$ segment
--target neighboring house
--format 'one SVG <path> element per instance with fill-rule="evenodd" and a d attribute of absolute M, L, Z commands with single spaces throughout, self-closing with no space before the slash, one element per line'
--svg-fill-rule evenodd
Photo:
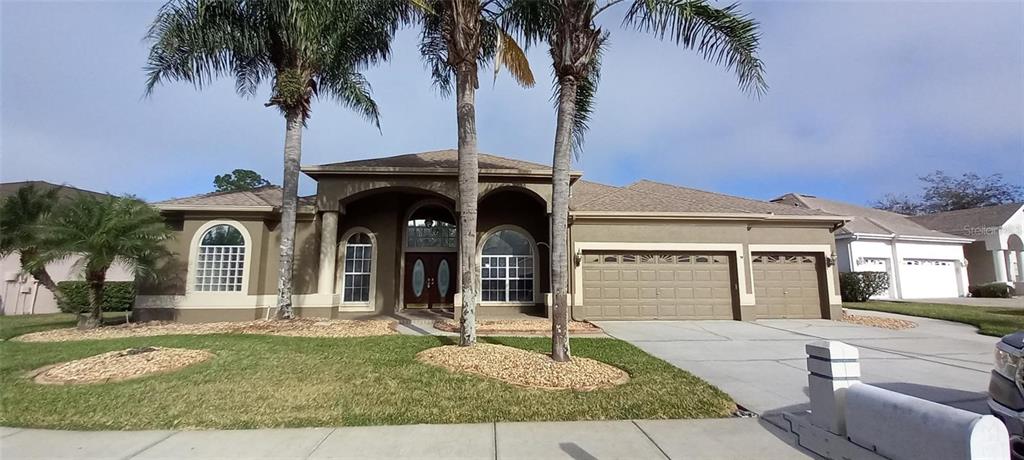
<path fill-rule="evenodd" d="M 1010 282 L 1015 284 L 1017 293 L 1024 293 L 1024 223 L 1024 203 L 1016 203 L 953 211 L 911 217 L 914 221 L 929 228 L 968 238 L 973 242 L 966 247 L 966 253 L 970 278 L 973 284 L 984 284 L 992 282 Z"/>
<path fill-rule="evenodd" d="M 843 272 L 875 271 L 889 273 L 890 290 L 872 297 L 878 299 L 905 299 L 967 296 L 968 272 L 963 246 L 973 241 L 966 238 L 929 229 L 901 214 L 824 199 L 812 196 L 790 193 L 771 201 L 803 208 L 853 216 L 853 220 L 835 233 L 839 269 Z"/>
<path fill-rule="evenodd" d="M 60 312 L 53 293 L 38 283 L 32 276 L 22 272 L 19 255 L 15 253 L 0 260 L 0 269 L 3 285 L 0 289 L 0 315 L 52 313 Z M 100 196 L 104 194 L 65 185 L 58 185 L 42 181 L 24 181 L 18 182 L 0 183 L 0 201 L 16 193 L 19 188 L 31 185 L 44 190 L 54 188 L 58 189 L 58 199 L 67 199 L 83 194 Z M 78 259 L 48 264 L 46 269 L 55 282 L 83 279 L 80 272 L 75 265 Z M 107 281 L 131 281 L 134 277 L 126 270 L 116 265 L 108 271 Z"/>
<path fill-rule="evenodd" d="M 694 319 L 833 318 L 840 314 L 833 231 L 848 219 L 823 212 L 644 181 L 620 188 L 581 180 L 581 172 L 572 172 L 570 290 L 571 314 L 574 319 Z M 406 309 L 459 308 L 459 292 L 457 151 L 444 150 L 382 158 L 303 167 L 302 171 L 317 182 L 317 195 L 302 198 L 298 211 L 294 287 L 296 312 L 301 317 L 349 318 L 398 313 Z M 175 319 L 188 322 L 263 318 L 276 304 L 281 190 L 275 186 L 247 192 L 216 193 L 155 203 L 175 229 L 174 251 L 180 256 L 169 263 L 162 283 L 141 287 L 135 310 L 140 319 Z M 550 304 L 550 248 L 551 167 L 481 153 L 477 257 L 481 264 L 480 318 L 524 314 L 545 315 Z"/>

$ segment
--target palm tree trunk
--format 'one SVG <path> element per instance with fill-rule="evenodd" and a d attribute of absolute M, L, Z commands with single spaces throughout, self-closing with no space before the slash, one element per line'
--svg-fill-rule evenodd
<path fill-rule="evenodd" d="M 48 273 L 45 267 L 41 267 L 34 270 L 29 270 L 29 274 L 38 282 L 53 293 L 54 296 L 59 299 L 61 295 L 56 284 L 52 278 Z M 31 250 L 23 250 L 20 254 L 20 262 L 22 267 L 28 266 L 29 262 L 37 256 L 36 252 Z"/>
<path fill-rule="evenodd" d="M 294 317 L 292 301 L 293 282 L 294 248 L 299 173 L 301 153 L 302 123 L 302 115 L 297 111 L 288 111 L 286 115 L 286 133 L 284 151 L 284 171 L 281 212 L 279 270 L 277 312 L 277 319 L 290 319 Z"/>
<path fill-rule="evenodd" d="M 86 280 L 89 287 L 89 297 L 91 312 L 88 318 L 79 317 L 79 328 L 86 329 L 92 329 L 102 325 L 102 309 L 104 298 L 104 294 L 106 270 L 91 270 L 86 273 Z"/>
<path fill-rule="evenodd" d="M 460 241 L 459 261 L 461 270 L 461 288 L 462 310 L 460 322 L 460 346 L 470 346 L 476 343 L 476 309 L 478 296 L 479 272 L 476 255 L 477 227 L 477 199 L 479 191 L 478 180 L 479 171 L 475 119 L 475 80 L 477 69 L 475 63 L 464 63 L 456 69 L 456 90 L 458 137 L 458 155 L 460 219 L 459 225 Z"/>
<path fill-rule="evenodd" d="M 553 301 L 552 312 L 552 359 L 561 362 L 568 361 L 571 355 L 568 334 L 568 325 L 569 309 L 567 300 L 568 280 L 568 222 L 570 187 L 571 149 L 573 122 L 575 115 L 575 105 L 578 83 L 574 77 L 568 76 L 560 79 L 560 86 L 555 142 L 553 155 L 552 198 L 551 260 Z"/>

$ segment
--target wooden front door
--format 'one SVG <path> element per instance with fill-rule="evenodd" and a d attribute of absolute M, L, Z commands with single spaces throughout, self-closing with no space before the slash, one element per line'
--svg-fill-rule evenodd
<path fill-rule="evenodd" d="M 405 253 L 404 293 L 404 303 L 406 307 L 431 308 L 452 306 L 457 283 L 457 276 L 456 253 L 427 252 L 423 253 Z"/>

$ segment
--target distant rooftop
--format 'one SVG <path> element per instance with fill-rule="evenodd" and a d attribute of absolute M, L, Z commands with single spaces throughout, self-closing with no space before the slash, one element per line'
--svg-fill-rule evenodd
<path fill-rule="evenodd" d="M 888 211 L 820 198 L 810 195 L 788 193 L 771 201 L 789 206 L 820 210 L 825 212 L 855 217 L 836 233 L 840 235 L 870 234 L 875 235 L 892 235 L 927 238 L 962 238 L 959 236 L 945 233 L 930 229 L 911 220 L 908 216 Z"/>

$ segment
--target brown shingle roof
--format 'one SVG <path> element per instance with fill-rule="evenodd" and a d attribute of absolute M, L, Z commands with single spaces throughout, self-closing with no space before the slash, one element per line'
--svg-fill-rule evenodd
<path fill-rule="evenodd" d="M 1006 223 L 1015 213 L 1021 212 L 1024 207 L 1024 202 L 1007 204 L 952 211 L 909 217 L 915 222 L 931 229 L 948 233 L 963 235 L 968 235 L 976 232 L 978 228 L 999 227 Z"/>
<path fill-rule="evenodd" d="M 313 167 L 318 169 L 409 168 L 450 169 L 458 169 L 458 152 L 454 149 L 441 150 L 406 154 L 388 157 L 367 159 L 325 164 Z M 549 171 L 551 166 L 503 157 L 479 152 L 479 168 L 484 169 L 504 169 L 530 171 L 541 170 Z"/>
<path fill-rule="evenodd" d="M 245 191 L 214 192 L 188 197 L 166 200 L 154 204 L 158 206 L 199 206 L 222 207 L 252 207 L 263 206 L 280 207 L 282 199 L 282 188 L 273 184 Z M 299 197 L 299 205 L 313 205 L 315 201 L 315 196 Z"/>
<path fill-rule="evenodd" d="M 913 221 L 907 216 L 887 211 L 805 195 L 789 193 L 772 201 L 797 207 L 802 207 L 821 210 L 825 212 L 850 216 L 855 218 L 836 232 L 841 235 L 865 234 L 890 235 L 930 238 L 959 238 L 958 236 L 939 232 L 925 227 Z"/>
<path fill-rule="evenodd" d="M 0 199 L 6 198 L 7 196 L 15 194 L 21 187 L 32 186 L 39 190 L 58 189 L 57 195 L 61 199 L 65 199 L 74 197 L 83 194 L 98 196 L 103 196 L 108 194 L 77 188 L 66 184 L 60 185 L 44 181 L 22 181 L 14 182 L 0 183 Z"/>

